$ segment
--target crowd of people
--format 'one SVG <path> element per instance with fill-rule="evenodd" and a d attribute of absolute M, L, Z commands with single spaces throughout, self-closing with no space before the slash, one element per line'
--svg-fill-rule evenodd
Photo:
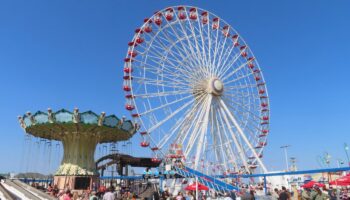
<path fill-rule="evenodd" d="M 350 200 L 350 197 L 349 190 L 345 187 L 337 189 L 331 187 L 327 189 L 326 187 L 321 188 L 316 185 L 312 188 L 306 188 L 302 190 L 299 194 L 301 196 L 301 200 L 323 200 L 327 199 L 331 200 L 335 200 L 339 199 L 344 200 Z"/>
<path fill-rule="evenodd" d="M 274 200 L 339 200 L 337 199 L 344 200 L 350 200 L 350 196 L 349 191 L 346 187 L 336 189 L 331 187 L 327 189 L 326 187 L 322 187 L 322 188 L 316 185 L 315 185 L 311 188 L 302 188 L 298 190 L 296 188 L 293 192 L 285 188 L 287 187 L 282 186 L 281 190 L 275 188 L 274 191 L 268 193 L 268 197 L 269 196 Z"/>
<path fill-rule="evenodd" d="M 52 196 L 56 197 L 61 200 L 114 200 L 119 199 L 136 200 L 137 196 L 134 192 L 129 189 L 125 189 L 123 188 L 120 190 L 116 190 L 113 186 L 106 188 L 106 187 L 102 185 L 97 189 L 91 190 L 88 188 L 85 190 L 75 191 L 68 188 L 63 189 L 65 190 L 59 191 L 57 188 L 57 186 L 53 186 L 49 185 L 46 192 Z"/>
<path fill-rule="evenodd" d="M 256 184 L 255 186 L 239 185 L 239 191 L 233 191 L 230 193 L 221 194 L 213 191 L 200 191 L 196 195 L 196 191 L 180 191 L 175 195 L 167 190 L 161 192 L 157 190 L 145 198 L 143 198 L 137 195 L 139 191 L 137 192 L 130 187 L 129 188 L 121 187 L 116 188 L 112 186 L 106 188 L 106 187 L 102 185 L 97 188 L 83 190 L 78 193 L 77 191 L 73 191 L 68 188 L 61 191 L 58 189 L 56 185 L 49 185 L 46 190 L 47 193 L 62 200 L 134 200 L 138 199 L 161 200 L 197 200 L 212 200 L 216 199 L 221 200 L 254 200 L 258 199 L 281 200 L 338 200 L 336 199 L 345 200 L 350 200 L 350 189 L 346 187 L 336 189 L 331 187 L 328 188 L 324 187 L 319 187 L 315 185 L 311 188 L 303 188 L 290 190 L 283 186 L 280 189 L 276 188 L 268 191 L 266 196 L 262 184 Z M 41 190 L 40 185 L 35 184 L 34 186 Z"/>

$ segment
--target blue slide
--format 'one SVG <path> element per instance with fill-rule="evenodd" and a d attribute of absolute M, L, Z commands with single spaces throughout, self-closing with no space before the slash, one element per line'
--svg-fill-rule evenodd
<path fill-rule="evenodd" d="M 218 192 L 223 193 L 227 192 L 228 193 L 234 191 L 232 190 L 238 191 L 238 188 L 234 186 L 217 179 L 216 179 L 213 177 L 207 175 L 195 170 L 188 167 L 181 168 L 179 167 L 174 166 L 177 173 L 183 177 L 188 178 L 195 178 L 197 177 L 198 182 Z"/>

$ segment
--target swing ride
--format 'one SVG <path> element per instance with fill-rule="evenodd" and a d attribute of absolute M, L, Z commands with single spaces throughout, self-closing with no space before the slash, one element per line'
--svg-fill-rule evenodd
<path fill-rule="evenodd" d="M 98 144 L 115 142 L 120 141 L 125 141 L 132 137 L 136 130 L 131 121 L 119 118 L 114 115 L 107 116 L 103 111 L 100 115 L 90 111 L 80 113 L 76 107 L 73 112 L 64 109 L 54 112 L 50 109 L 46 112 L 39 111 L 34 114 L 28 112 L 23 116 L 18 117 L 21 126 L 27 134 L 39 138 L 46 139 L 50 141 L 61 141 L 63 145 L 64 151 L 63 158 L 59 167 L 54 176 L 54 183 L 61 189 L 67 187 L 74 189 L 85 189 L 90 186 L 99 177 L 96 169 L 94 157 L 96 147 Z"/>

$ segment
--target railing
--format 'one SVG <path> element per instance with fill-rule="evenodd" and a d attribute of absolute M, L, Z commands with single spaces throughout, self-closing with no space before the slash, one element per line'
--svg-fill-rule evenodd
<path fill-rule="evenodd" d="M 234 190 L 238 191 L 238 188 L 234 186 L 217 179 L 215 179 L 215 178 L 202 173 L 187 167 L 179 168 L 181 167 L 174 166 L 176 172 L 180 175 L 185 178 L 196 178 L 198 182 L 220 193 L 228 193 Z"/>

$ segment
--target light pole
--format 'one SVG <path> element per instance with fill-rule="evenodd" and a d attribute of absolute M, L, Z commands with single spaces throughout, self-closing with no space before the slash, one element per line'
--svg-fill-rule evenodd
<path fill-rule="evenodd" d="M 296 160 L 296 158 L 295 157 L 291 157 L 290 159 L 291 165 L 291 171 L 297 171 Z"/>
<path fill-rule="evenodd" d="M 341 159 L 337 159 L 337 167 L 340 168 L 344 163 L 345 162 Z"/>
<path fill-rule="evenodd" d="M 344 144 L 344 148 L 346 155 L 349 167 L 350 167 L 350 161 L 348 151 L 349 151 L 349 147 L 345 142 Z"/>
<path fill-rule="evenodd" d="M 287 171 L 289 171 L 288 156 L 287 152 L 287 148 L 291 146 L 292 145 L 284 145 L 280 147 L 280 148 L 284 150 L 285 158 L 286 163 Z"/>
<path fill-rule="evenodd" d="M 327 152 L 326 151 L 324 158 L 326 163 L 328 167 L 329 169 L 330 167 L 330 163 L 331 155 Z"/>

